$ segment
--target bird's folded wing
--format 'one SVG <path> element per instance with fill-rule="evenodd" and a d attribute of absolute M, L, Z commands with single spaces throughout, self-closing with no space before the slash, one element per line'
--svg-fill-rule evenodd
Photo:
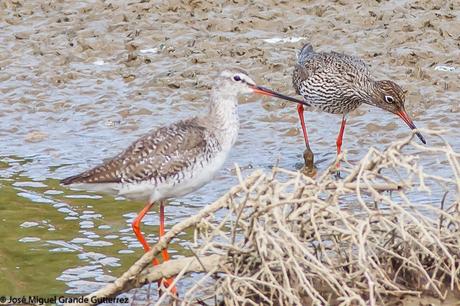
<path fill-rule="evenodd" d="M 178 122 L 171 125 L 159 128 L 144 136 L 137 140 L 123 152 L 113 158 L 94 168 L 72 177 L 66 179 L 61 182 L 64 184 L 83 183 L 132 183 L 150 180 L 157 181 L 162 181 L 174 176 L 181 175 L 185 169 L 191 166 L 194 161 L 204 158 L 211 158 L 212 152 L 211 147 L 219 145 L 217 141 L 211 133 L 203 127 L 197 124 L 195 119 L 191 119 Z"/>

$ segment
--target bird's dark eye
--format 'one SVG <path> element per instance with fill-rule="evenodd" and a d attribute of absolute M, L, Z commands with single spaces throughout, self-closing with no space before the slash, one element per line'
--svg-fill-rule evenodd
<path fill-rule="evenodd" d="M 385 96 L 385 101 L 388 103 L 394 103 L 395 100 L 394 99 L 392 96 Z"/>
<path fill-rule="evenodd" d="M 235 81 L 241 81 L 241 80 L 240 76 L 236 75 L 233 77 L 234 82 Z"/>

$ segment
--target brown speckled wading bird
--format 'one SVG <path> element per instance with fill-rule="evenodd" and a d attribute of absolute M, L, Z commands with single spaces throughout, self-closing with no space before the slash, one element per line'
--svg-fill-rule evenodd
<path fill-rule="evenodd" d="M 158 128 L 137 140 L 123 152 L 102 164 L 80 174 L 66 178 L 61 183 L 75 188 L 120 195 L 128 198 L 141 199 L 147 202 L 132 224 L 133 231 L 146 252 L 151 249 L 140 230 L 140 223 L 143 218 L 152 207 L 155 202 L 159 202 L 160 210 L 160 220 L 159 237 L 163 236 L 165 232 L 164 221 L 164 205 L 166 199 L 182 196 L 198 189 L 210 181 L 222 166 L 236 140 L 239 128 L 239 122 L 237 110 L 238 95 L 243 94 L 255 93 L 279 98 L 298 103 L 305 102 L 285 96 L 255 84 L 253 80 L 241 69 L 224 70 L 216 79 L 210 95 L 209 111 L 205 116 L 192 118 L 174 123 L 168 126 Z M 167 261 L 170 257 L 166 248 L 162 253 L 163 260 Z M 171 286 L 172 280 L 163 280 L 166 287 Z M 156 265 L 160 262 L 156 258 L 152 264 Z"/>
<path fill-rule="evenodd" d="M 342 114 L 342 122 L 336 143 L 338 156 L 341 152 L 342 140 L 345 127 L 347 114 L 357 108 L 364 103 L 376 106 L 397 115 L 412 129 L 417 129 L 405 110 L 404 103 L 405 99 L 404 90 L 394 82 L 389 80 L 374 80 L 369 71 L 366 64 L 360 59 L 356 57 L 334 52 L 315 52 L 310 44 L 305 44 L 298 55 L 298 60 L 293 73 L 293 85 L 297 94 L 302 95 L 306 103 L 313 109 L 334 114 Z M 306 145 L 304 156 L 306 160 L 313 157 L 303 116 L 304 108 L 302 104 L 298 104 L 298 112 Z M 419 139 L 426 145 L 424 137 L 419 132 L 415 132 Z"/>

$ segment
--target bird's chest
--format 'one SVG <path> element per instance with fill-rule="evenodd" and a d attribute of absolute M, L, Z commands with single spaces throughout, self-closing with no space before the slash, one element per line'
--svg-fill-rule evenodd
<path fill-rule="evenodd" d="M 305 101 L 311 105 L 315 109 L 324 112 L 335 114 L 340 114 L 347 113 L 354 110 L 362 103 L 362 99 L 358 96 L 356 94 L 353 89 L 345 85 L 341 85 L 337 83 L 329 82 L 323 82 L 319 81 L 317 82 L 305 82 L 300 90 L 300 94 L 304 97 Z"/>

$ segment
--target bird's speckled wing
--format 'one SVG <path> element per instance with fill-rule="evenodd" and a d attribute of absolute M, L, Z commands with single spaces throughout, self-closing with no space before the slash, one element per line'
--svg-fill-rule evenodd
<path fill-rule="evenodd" d="M 336 82 L 340 83 L 345 81 L 354 82 L 356 77 L 371 77 L 366 63 L 358 57 L 332 51 L 333 52 L 315 52 L 310 44 L 306 43 L 301 49 L 298 56 L 298 61 L 294 69 L 293 76 L 293 84 L 295 89 L 298 94 L 301 94 L 301 87 L 304 86 L 304 81 L 319 76 L 325 78 L 324 82 Z M 327 79 L 323 76 L 330 76 Z M 334 75 L 338 77 L 332 78 Z"/>
<path fill-rule="evenodd" d="M 304 49 L 309 52 L 299 57 L 299 61 L 294 69 L 293 78 L 293 84 L 296 92 L 304 97 L 304 100 L 315 108 L 331 113 L 346 113 L 358 107 L 363 101 L 361 97 L 357 94 L 357 90 L 371 78 L 367 65 L 359 58 L 340 53 L 332 52 L 322 52 L 318 53 L 304 47 L 301 52 L 302 55 Z"/>
<path fill-rule="evenodd" d="M 217 146 L 219 146 L 218 140 L 195 119 L 184 120 L 171 125 L 159 128 L 137 140 L 122 153 L 94 168 L 77 175 L 65 179 L 61 182 L 66 185 L 78 183 L 88 183 L 92 184 L 103 183 L 133 183 L 152 180 L 155 183 L 163 182 L 171 178 L 180 176 L 186 168 L 190 167 L 196 161 L 210 159 Z"/>
<path fill-rule="evenodd" d="M 329 53 L 316 53 L 308 58 L 302 65 L 297 65 L 296 67 L 302 75 L 301 79 L 305 80 L 314 76 L 320 75 L 318 76 L 324 75 L 324 79 L 328 76 L 338 75 L 333 79 L 339 82 L 346 80 L 352 81 L 353 78 L 365 76 L 370 78 L 370 74 L 367 65 L 359 58 L 340 53 L 331 52 Z"/>
<path fill-rule="evenodd" d="M 331 55 L 341 59 L 348 66 L 352 67 L 363 74 L 368 75 L 370 75 L 367 64 L 360 58 L 358 57 L 332 51 L 333 52 L 330 52 Z"/>

